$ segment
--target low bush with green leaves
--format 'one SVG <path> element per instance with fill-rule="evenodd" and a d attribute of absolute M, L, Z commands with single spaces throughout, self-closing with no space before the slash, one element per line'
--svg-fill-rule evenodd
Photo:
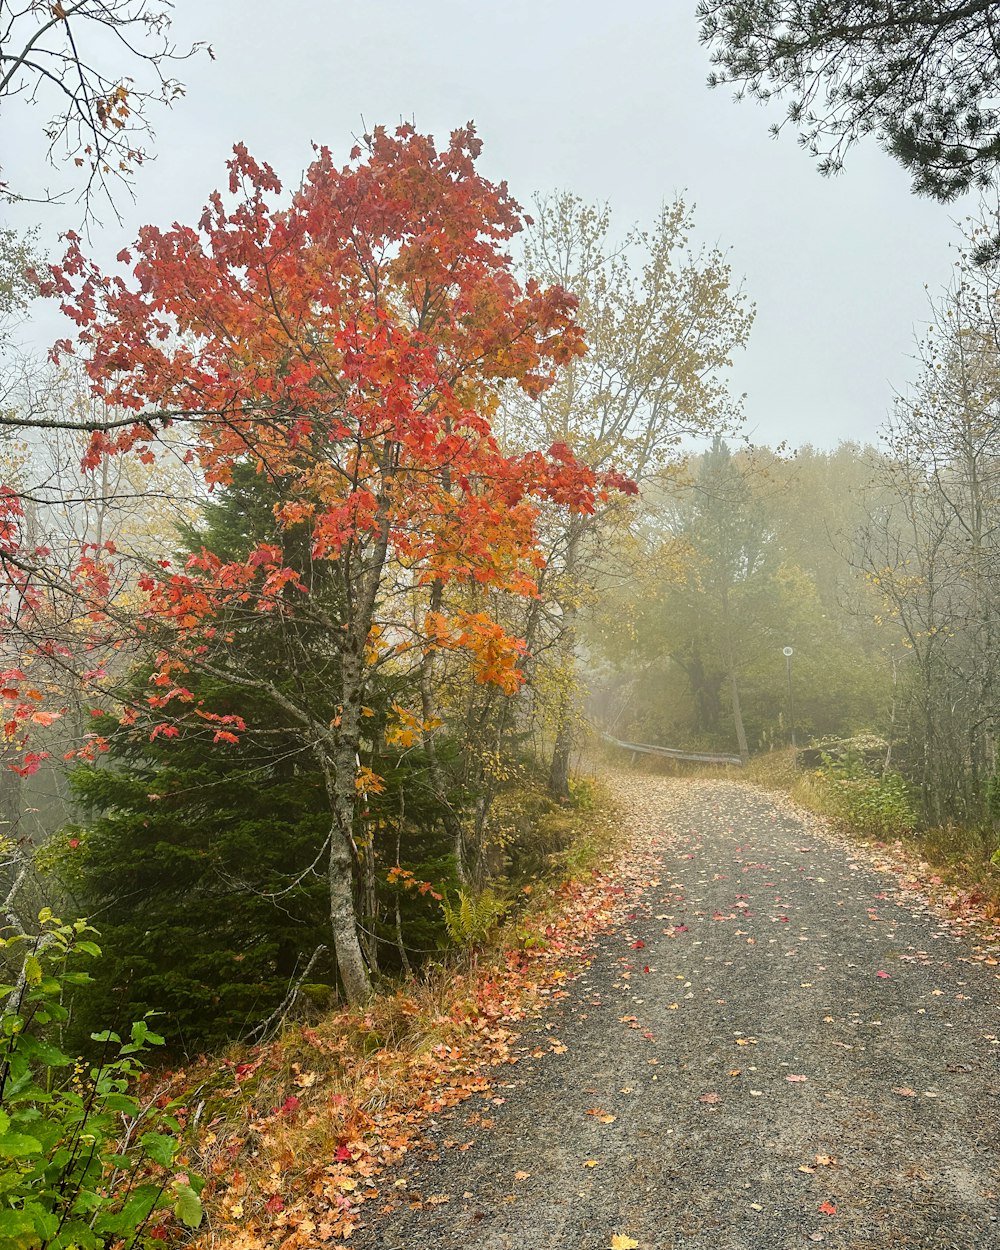
<path fill-rule="evenodd" d="M 830 798 L 834 814 L 862 832 L 878 836 L 892 836 L 912 832 L 918 825 L 918 812 L 909 784 L 900 774 L 893 772 L 875 773 L 858 754 L 849 754 L 839 759 L 824 755 L 824 763 L 818 771 Z"/>
<path fill-rule="evenodd" d="M 0 986 L 0 1214 L 0 1246 L 14 1250 L 137 1250 L 162 1245 L 165 1220 L 196 1228 L 201 1220 L 201 1179 L 184 1170 L 179 1160 L 181 1126 L 173 1103 L 161 1107 L 155 1098 L 142 1103 L 134 1092 L 143 1067 L 140 1055 L 164 1041 L 143 1019 L 132 1024 L 127 1040 L 111 1030 L 91 1035 L 101 1057 L 92 1063 L 64 1053 L 58 1042 L 69 1013 L 64 1001 L 68 992 L 89 982 L 89 974 L 71 965 L 100 955 L 93 929 L 82 920 L 64 924 L 47 910 L 41 912 L 39 933 L 30 935 L 10 930 L 0 931 L 0 954 L 13 983 Z"/>

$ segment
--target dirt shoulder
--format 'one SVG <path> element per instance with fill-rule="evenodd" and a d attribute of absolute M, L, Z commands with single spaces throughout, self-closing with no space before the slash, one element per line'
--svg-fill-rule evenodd
<path fill-rule="evenodd" d="M 429 1147 L 379 1187 L 389 1201 L 370 1205 L 350 1244 L 358 1250 L 407 1250 L 460 1246 L 485 1250 L 607 1250 L 615 1243 L 644 1250 L 778 1250 L 822 1244 L 842 1250 L 894 1247 L 946 1250 L 1000 1247 L 1000 981 L 985 952 L 821 823 L 784 802 L 738 783 L 625 777 L 617 785 L 639 846 L 652 844 L 660 864 L 651 883 L 597 950 L 565 999 L 522 1036 L 519 1061 L 489 1090 L 434 1121 Z"/>

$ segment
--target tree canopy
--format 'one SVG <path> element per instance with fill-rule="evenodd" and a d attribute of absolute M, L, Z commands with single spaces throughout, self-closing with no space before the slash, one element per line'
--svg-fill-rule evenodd
<path fill-rule="evenodd" d="M 152 136 L 150 105 L 169 104 L 184 94 L 184 86 L 168 73 L 171 64 L 186 59 L 206 46 L 201 44 L 179 49 L 170 36 L 172 4 L 153 0 L 70 0 L 48 4 L 32 0 L 0 0 L 0 116 L 8 118 L 12 100 L 44 109 L 42 129 L 50 165 L 59 168 L 73 167 L 82 181 L 78 191 L 86 216 L 92 215 L 96 199 L 103 198 L 114 208 L 114 194 L 123 185 L 130 190 L 133 174 L 148 156 L 143 142 Z M 12 199 L 58 200 L 62 193 L 41 192 L 10 170 L 6 159 L 0 167 L 0 193 Z"/>
<path fill-rule="evenodd" d="M 993 181 L 1000 154 L 1000 109 L 997 104 L 1000 63 L 997 21 L 1000 11 L 998 0 L 880 0 L 876 4 L 851 0 L 700 0 L 697 11 L 702 41 L 712 47 L 712 85 L 734 84 L 755 98 L 787 97 L 789 122 L 798 127 L 802 144 L 819 159 L 822 172 L 839 171 L 847 148 L 869 133 L 912 174 L 914 192 L 945 201 Z"/>

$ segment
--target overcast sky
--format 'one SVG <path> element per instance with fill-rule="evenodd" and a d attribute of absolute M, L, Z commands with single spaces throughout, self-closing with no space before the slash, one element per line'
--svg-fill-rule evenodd
<path fill-rule="evenodd" d="M 960 236 L 953 220 L 961 210 L 911 197 L 906 175 L 872 143 L 854 150 L 839 178 L 822 179 L 790 130 L 775 141 L 767 127 L 782 114 L 707 88 L 708 54 L 698 43 L 693 0 L 638 0 L 615 4 L 584 0 L 515 0 L 483 6 L 464 0 L 353 0 L 301 0 L 283 7 L 270 0 L 175 0 L 177 42 L 208 41 L 216 53 L 180 67 L 188 97 L 157 117 L 156 162 L 142 169 L 124 227 L 109 223 L 92 241 L 100 255 L 111 258 L 143 222 L 195 222 L 208 191 L 224 182 L 224 161 L 237 140 L 293 183 L 311 158 L 310 142 L 327 143 L 345 161 L 354 135 L 375 124 L 407 120 L 443 139 L 453 127 L 474 119 L 485 145 L 481 168 L 493 179 L 505 179 L 524 204 L 535 191 L 566 189 L 610 203 L 620 224 L 650 221 L 663 200 L 682 193 L 695 207 L 699 242 L 728 249 L 733 271 L 759 309 L 749 349 L 733 370 L 733 390 L 746 392 L 747 427 L 756 442 L 831 445 L 844 438 L 873 440 L 894 394 L 913 374 L 914 331 L 927 314 L 928 298 L 947 282 Z M 21 209 L 8 215 L 18 226 L 40 220 L 43 240 L 54 249 L 57 230 L 74 222 L 54 209 Z M 5 165 L 11 169 L 17 142 L 38 144 L 34 127 L 10 136 L 10 124 L 30 121 L 11 106 L 6 111 Z M 39 324 L 47 338 L 66 332 L 46 317 Z"/>

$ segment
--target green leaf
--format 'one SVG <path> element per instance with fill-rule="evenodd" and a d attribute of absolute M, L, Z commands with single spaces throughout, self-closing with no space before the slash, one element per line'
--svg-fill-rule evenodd
<path fill-rule="evenodd" d="M 0 1210 L 0 1244 L 11 1250 L 28 1250 L 34 1241 L 37 1245 L 37 1232 L 34 1221 L 28 1214 L 21 1210 Z"/>
<path fill-rule="evenodd" d="M 63 980 L 66 985 L 78 986 L 92 984 L 94 979 L 88 973 L 80 971 L 63 973 Z"/>
<path fill-rule="evenodd" d="M 200 1225 L 202 1218 L 202 1204 L 198 1196 L 190 1186 L 179 1182 L 175 1187 L 176 1200 L 174 1206 L 174 1212 L 177 1217 L 187 1228 L 195 1229 Z"/>
<path fill-rule="evenodd" d="M 32 1220 L 35 1230 L 45 1241 L 51 1240 L 59 1229 L 60 1219 L 58 1214 L 47 1210 L 37 1202 L 26 1202 L 22 1212 Z"/>
<path fill-rule="evenodd" d="M 91 1189 L 81 1189 L 74 1200 L 74 1211 L 78 1214 L 89 1214 L 107 1204 L 110 1199 Z M 125 1160 L 127 1166 L 129 1161 Z"/>
<path fill-rule="evenodd" d="M 135 1160 L 126 1154 L 120 1153 L 101 1154 L 101 1162 L 109 1168 L 117 1170 L 123 1170 L 130 1169 L 134 1166 Z"/>
<path fill-rule="evenodd" d="M 163 1167 L 169 1167 L 172 1163 L 178 1148 L 179 1144 L 174 1138 L 166 1134 L 151 1132 L 147 1132 L 141 1136 L 140 1141 L 145 1151 L 152 1160 Z"/>
<path fill-rule="evenodd" d="M 106 1245 L 104 1238 L 99 1238 L 87 1222 L 81 1219 L 73 1219 L 63 1223 L 57 1238 L 52 1244 L 52 1250 L 95 1250 Z"/>
<path fill-rule="evenodd" d="M 28 955 L 25 960 L 24 967 L 24 973 L 27 983 L 32 986 L 36 986 L 40 984 L 42 980 L 43 974 L 41 963 L 35 955 Z"/>
<path fill-rule="evenodd" d="M 48 1067 L 58 1067 L 72 1064 L 72 1058 L 50 1043 L 30 1036 L 24 1036 L 18 1043 L 19 1048 L 31 1059 L 41 1063 Z"/>
<path fill-rule="evenodd" d="M 102 951 L 100 947 L 94 942 L 87 940 L 75 942 L 75 950 L 80 951 L 97 958 L 101 957 Z"/>
<path fill-rule="evenodd" d="M 100 1216 L 94 1222 L 94 1227 L 97 1231 L 115 1234 L 127 1237 L 145 1222 L 156 1205 L 161 1193 L 160 1185 L 144 1184 L 137 1187 L 129 1193 L 127 1200 L 118 1212 Z"/>
<path fill-rule="evenodd" d="M 0 1157 L 13 1158 L 22 1158 L 41 1153 L 43 1147 L 37 1138 L 22 1134 L 8 1132 L 0 1135 Z"/>
<path fill-rule="evenodd" d="M 112 1092 L 104 1096 L 101 1100 L 102 1108 L 113 1111 L 120 1112 L 133 1117 L 137 1115 L 139 1108 L 135 1100 L 123 1094 Z"/>

